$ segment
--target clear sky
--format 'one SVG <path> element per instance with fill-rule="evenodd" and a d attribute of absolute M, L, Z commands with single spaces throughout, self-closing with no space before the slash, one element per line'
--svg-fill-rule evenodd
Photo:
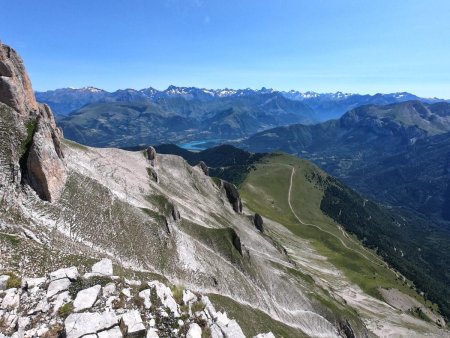
<path fill-rule="evenodd" d="M 0 26 L 0 39 L 18 50 L 24 58 L 36 91 L 66 87 L 81 87 L 90 85 L 106 89 L 155 87 L 163 90 L 169 85 L 215 88 L 259 88 L 263 86 L 283 90 L 331 92 L 337 91 L 367 93 L 407 91 L 424 96 L 450 98 L 450 0 L 442 0 L 193 0 L 0 0 L 1 15 Z"/>

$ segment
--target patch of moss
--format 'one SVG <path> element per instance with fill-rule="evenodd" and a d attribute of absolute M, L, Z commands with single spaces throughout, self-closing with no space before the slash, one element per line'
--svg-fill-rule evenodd
<path fill-rule="evenodd" d="M 62 306 L 61 307 L 58 312 L 59 312 L 59 314 L 62 318 L 66 318 L 73 312 L 74 308 L 73 302 L 68 302 L 70 303 L 67 303 Z"/>
<path fill-rule="evenodd" d="M 173 296 L 173 297 L 177 303 L 178 304 L 183 304 L 183 293 L 184 289 L 181 287 L 176 286 L 172 286 L 171 289 Z"/>

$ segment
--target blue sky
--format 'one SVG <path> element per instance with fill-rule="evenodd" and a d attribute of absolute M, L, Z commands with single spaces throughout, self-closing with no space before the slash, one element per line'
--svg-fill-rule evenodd
<path fill-rule="evenodd" d="M 63 0 L 0 0 L 3 15 L 0 24 L 0 40 L 18 50 L 24 59 L 36 90 L 44 90 L 62 87 L 80 87 L 90 85 L 106 89 L 155 87 L 161 90 L 170 85 L 216 88 L 259 88 L 263 86 L 284 90 L 294 89 L 304 91 L 332 92 L 337 91 L 366 93 L 408 91 L 424 96 L 450 97 L 450 1 L 446 0 L 327 0 L 239 0 Z"/>

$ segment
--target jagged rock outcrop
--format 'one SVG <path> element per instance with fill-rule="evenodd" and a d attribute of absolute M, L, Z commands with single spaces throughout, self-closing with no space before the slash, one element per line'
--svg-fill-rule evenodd
<path fill-rule="evenodd" d="M 253 218 L 253 221 L 255 226 L 259 231 L 264 232 L 263 222 L 263 218 L 257 213 L 256 212 Z"/>
<path fill-rule="evenodd" d="M 173 220 L 175 221 L 179 221 L 181 218 L 180 213 L 178 208 L 174 203 L 172 206 L 172 212 L 171 212 Z"/>
<path fill-rule="evenodd" d="M 150 162 L 152 166 L 154 166 L 156 159 L 156 153 L 157 155 L 155 148 L 153 146 L 149 146 L 147 149 L 147 157 Z"/>
<path fill-rule="evenodd" d="M 209 169 L 205 162 L 204 161 L 200 161 L 199 164 L 198 164 L 206 176 L 209 176 Z"/>
<path fill-rule="evenodd" d="M 36 192 L 41 199 L 48 201 L 54 201 L 60 196 L 66 180 L 66 173 L 63 160 L 64 156 L 60 142 L 63 133 L 57 128 L 52 112 L 48 106 L 37 103 L 34 94 L 30 80 L 20 56 L 10 47 L 0 43 L 0 102 L 12 109 L 1 106 L 0 125 L 8 127 L 0 129 L 1 143 L 2 176 L 8 176 L 9 182 L 2 180 L 0 188 L 7 190 L 7 186 L 20 180 L 21 183 L 30 185 Z M 10 166 L 10 175 L 4 175 L 4 166 Z"/>
<path fill-rule="evenodd" d="M 223 182 L 223 186 L 226 192 L 227 196 L 227 197 L 235 212 L 240 213 L 242 212 L 242 204 L 241 200 L 240 195 L 235 185 L 228 182 Z"/>
<path fill-rule="evenodd" d="M 0 101 L 11 107 L 23 117 L 28 117 L 31 111 L 37 112 L 38 108 L 38 104 L 35 98 L 30 79 L 24 65 L 23 61 L 14 49 L 0 42 Z"/>

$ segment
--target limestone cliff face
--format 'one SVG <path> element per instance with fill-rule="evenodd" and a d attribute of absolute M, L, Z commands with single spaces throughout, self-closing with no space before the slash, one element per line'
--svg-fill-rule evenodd
<path fill-rule="evenodd" d="M 30 80 L 22 60 L 15 50 L 10 47 L 0 43 L 0 103 L 3 103 L 0 118 L 0 124 L 5 128 L 0 128 L 1 167 L 3 179 L 0 183 L 0 197 L 5 197 L 7 189 L 10 196 L 10 190 L 19 182 L 30 185 L 43 200 L 52 201 L 57 200 L 66 182 L 66 174 L 60 142 L 62 134 L 57 127 L 51 110 L 48 106 L 37 103 L 34 94 Z"/>

